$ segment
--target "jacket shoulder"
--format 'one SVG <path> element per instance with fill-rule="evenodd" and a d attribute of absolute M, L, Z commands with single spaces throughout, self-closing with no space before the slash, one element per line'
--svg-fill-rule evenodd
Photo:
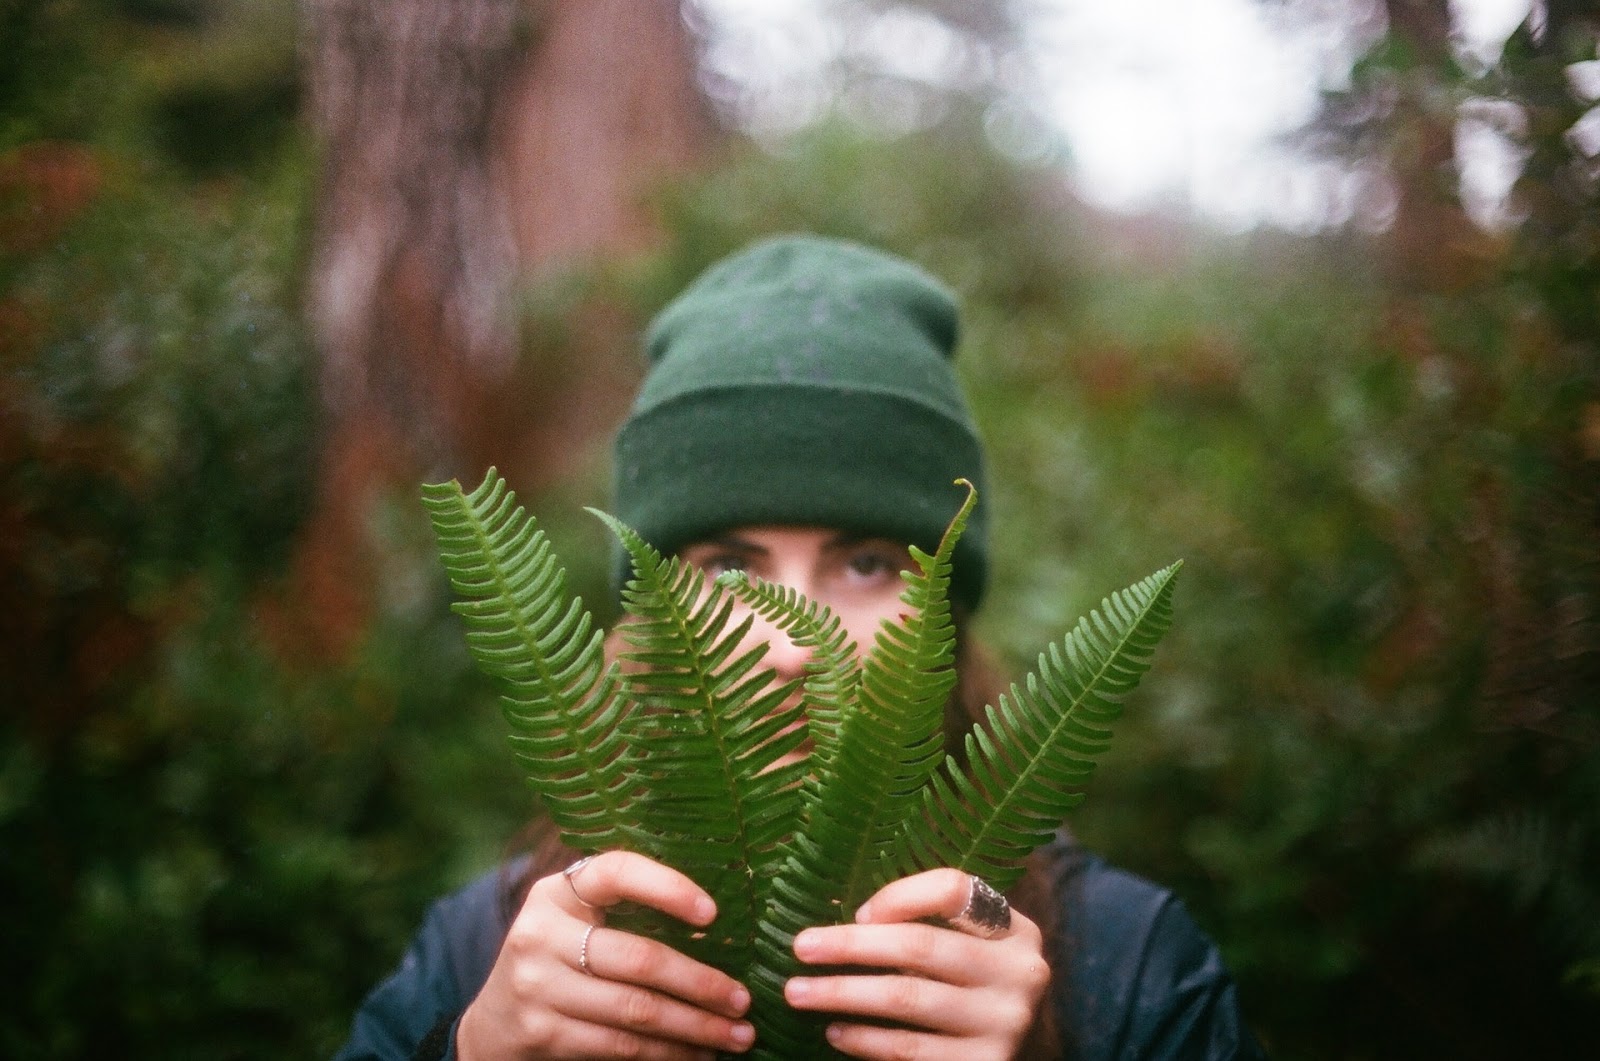
<path fill-rule="evenodd" d="M 1181 900 L 1168 889 L 1114 866 L 1065 839 L 1053 843 L 1062 929 L 1056 956 L 1056 969 L 1066 971 L 1066 990 L 1057 994 L 1058 1015 L 1082 1059 L 1157 1058 L 1251 1059 L 1263 1056 L 1240 1013 L 1236 986 L 1214 942 L 1196 923 Z"/>
<path fill-rule="evenodd" d="M 335 1061 L 395 1061 L 412 1057 L 418 1043 L 443 1022 L 454 1021 L 476 995 L 489 974 L 511 921 L 511 883 L 520 878 L 525 861 L 519 860 L 484 874 L 431 904 L 417 933 L 394 970 L 370 992 L 355 1014 L 349 1039 L 335 1056 Z"/>

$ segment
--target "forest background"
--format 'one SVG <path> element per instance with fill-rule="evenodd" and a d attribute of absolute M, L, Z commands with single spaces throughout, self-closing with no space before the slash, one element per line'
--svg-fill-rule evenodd
<path fill-rule="evenodd" d="M 844 50 L 827 66 L 805 122 L 756 131 L 739 89 L 705 63 L 716 29 L 698 7 L 657 0 L 0 0 L 0 904 L 5 912 L 0 1052 L 12 1057 L 274 1057 L 330 1054 L 362 994 L 392 966 L 431 897 L 494 864 L 530 808 L 492 698 L 468 662 L 415 491 L 417 481 L 501 469 L 547 525 L 586 600 L 608 608 L 603 532 L 580 508 L 606 504 L 606 444 L 639 370 L 636 330 L 688 277 L 754 236 L 803 229 L 863 239 L 910 255 L 959 288 L 968 314 L 961 364 L 994 458 L 999 566 L 983 633 L 1018 664 L 1103 595 L 1173 558 L 1187 561 L 1175 626 L 1071 825 L 1098 851 L 1175 888 L 1226 951 L 1256 1032 L 1278 1058 L 1570 1057 L 1600 1034 L 1600 215 L 1591 94 L 1600 22 L 1580 0 L 1542 2 L 1492 62 L 1462 62 L 1446 0 L 1279 0 L 1287 15 L 1361 21 L 1371 32 L 1297 145 L 1356 174 L 1346 210 L 1302 231 L 1217 229 L 1179 211 L 1107 216 L 1073 197 L 1053 152 L 1022 136 L 995 87 L 1026 40 L 1025 5 L 833 0 L 824 7 L 846 41 L 896 20 L 937 30 L 969 76 L 925 80 Z M 1508 210 L 1485 228 L 1461 208 L 1457 133 L 1465 115 L 1491 119 L 1523 160 Z"/>

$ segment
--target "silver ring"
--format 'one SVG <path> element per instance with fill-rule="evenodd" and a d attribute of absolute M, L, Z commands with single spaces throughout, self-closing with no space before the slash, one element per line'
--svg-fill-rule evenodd
<path fill-rule="evenodd" d="M 590 938 L 597 926 L 590 923 L 586 928 L 581 941 L 578 959 L 578 967 L 584 973 L 590 976 L 595 976 L 589 965 L 589 959 L 588 955 Z"/>
<path fill-rule="evenodd" d="M 588 855 L 572 863 L 561 871 L 569 886 L 575 899 L 583 906 L 589 909 L 601 909 L 600 905 L 591 903 L 583 898 L 578 892 L 573 877 L 593 859 L 594 855 Z"/>
<path fill-rule="evenodd" d="M 1009 904 L 1005 897 L 976 875 L 969 875 L 970 885 L 967 902 L 960 912 L 947 922 L 953 928 L 986 939 L 994 939 L 1007 933 L 1011 926 L 1011 912 Z"/>

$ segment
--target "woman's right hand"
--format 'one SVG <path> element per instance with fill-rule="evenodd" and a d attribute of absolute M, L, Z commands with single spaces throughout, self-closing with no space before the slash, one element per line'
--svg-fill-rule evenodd
<path fill-rule="evenodd" d="M 700 928 L 716 917 L 714 900 L 685 875 L 640 854 L 613 851 L 595 856 L 569 877 L 556 873 L 536 881 L 513 924 L 483 988 L 463 1014 L 457 1029 L 457 1056 L 463 1061 L 600 1058 L 680 1059 L 713 1057 L 717 1051 L 744 1052 L 754 1040 L 754 1029 L 743 1017 L 751 1001 L 748 990 L 728 976 L 661 943 L 604 926 L 605 908 L 624 900 L 649 906 Z"/>

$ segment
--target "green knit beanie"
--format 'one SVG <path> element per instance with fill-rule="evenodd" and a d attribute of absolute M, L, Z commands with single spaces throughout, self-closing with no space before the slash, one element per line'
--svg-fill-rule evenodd
<path fill-rule="evenodd" d="M 983 453 L 951 362 L 957 338 L 959 314 L 952 294 L 930 275 L 907 261 L 856 244 L 809 236 L 788 236 L 761 242 L 708 269 L 657 316 L 645 336 L 650 368 L 616 443 L 615 513 L 664 554 L 737 526 L 782 525 L 824 527 L 904 541 L 932 551 L 966 495 L 953 480 L 965 477 L 984 490 Z M 952 600 L 976 608 L 987 581 L 986 506 L 980 502 L 955 553 Z"/>

